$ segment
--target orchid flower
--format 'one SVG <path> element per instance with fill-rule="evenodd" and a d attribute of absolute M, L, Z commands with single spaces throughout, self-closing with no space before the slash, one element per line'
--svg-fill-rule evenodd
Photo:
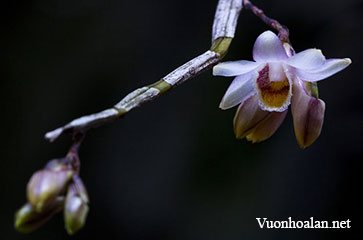
<path fill-rule="evenodd" d="M 325 103 L 311 93 L 312 83 L 326 78 L 344 69 L 351 63 L 351 59 L 326 59 L 319 49 L 308 49 L 296 54 L 288 43 L 282 43 L 278 37 L 272 31 L 266 31 L 257 38 L 253 50 L 253 61 L 242 60 L 220 63 L 213 68 L 213 75 L 220 76 L 235 77 L 225 94 L 220 104 L 220 108 L 224 110 L 240 104 L 234 119 L 234 130 L 237 138 L 246 138 L 253 142 L 259 142 L 267 139 L 276 131 L 283 121 L 286 115 L 288 107 L 291 102 L 296 137 L 300 146 L 304 148 L 312 144 L 320 134 L 324 117 Z"/>

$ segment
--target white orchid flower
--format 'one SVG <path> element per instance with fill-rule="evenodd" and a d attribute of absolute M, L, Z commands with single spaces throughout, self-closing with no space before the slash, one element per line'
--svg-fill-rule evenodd
<path fill-rule="evenodd" d="M 253 50 L 253 57 L 255 61 L 249 61 L 243 60 L 220 63 L 213 68 L 213 75 L 220 76 L 235 77 L 225 94 L 220 104 L 220 109 L 228 109 L 240 104 L 234 119 L 234 126 L 236 137 L 241 138 L 247 137 L 247 139 L 256 142 L 262 141 L 270 137 L 279 127 L 286 115 L 287 109 L 291 102 L 296 136 L 300 146 L 307 147 L 319 136 L 324 116 L 325 105 L 323 101 L 311 96 L 310 88 L 308 88 L 309 82 L 315 82 L 326 78 L 346 68 L 351 62 L 350 58 L 340 59 L 326 59 L 319 49 L 309 49 L 296 54 L 289 44 L 283 44 L 273 32 L 267 30 L 257 38 Z"/>

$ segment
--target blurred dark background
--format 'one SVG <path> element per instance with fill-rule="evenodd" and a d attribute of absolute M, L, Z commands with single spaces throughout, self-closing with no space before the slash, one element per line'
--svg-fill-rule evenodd
<path fill-rule="evenodd" d="M 259 144 L 236 140 L 232 130 L 232 120 L 235 110 L 221 111 L 217 106 L 232 79 L 212 76 L 210 71 L 188 82 L 112 124 L 90 131 L 81 149 L 82 168 L 81 173 L 91 198 L 90 209 L 86 227 L 72 239 L 110 236 L 114 239 L 206 239 L 227 240 L 250 239 L 353 239 L 353 234 L 362 227 L 355 216 L 362 203 L 358 200 L 360 163 L 362 159 L 363 114 L 362 105 L 362 26 L 363 1 L 357 0 L 334 1 L 328 0 L 310 0 L 300 1 L 280 0 L 272 1 L 254 0 L 255 4 L 265 10 L 266 14 L 277 19 L 290 28 L 292 45 L 298 52 L 312 47 L 321 48 L 327 58 L 351 57 L 353 64 L 341 73 L 319 83 L 320 96 L 327 104 L 324 127 L 320 138 L 308 149 L 302 150 L 297 146 L 290 115 L 271 139 Z M 64 156 L 71 143 L 69 136 L 63 137 L 51 144 L 44 140 L 43 134 L 74 118 L 110 107 L 132 90 L 156 81 L 178 66 L 208 49 L 210 45 L 211 29 L 217 0 L 150 1 L 84 0 L 12 0 L 0 8 L 1 28 L 1 101 L 2 105 L 0 179 L 0 239 L 69 239 L 64 229 L 62 215 L 58 215 L 37 231 L 28 235 L 17 233 L 13 227 L 13 214 L 25 201 L 25 188 L 30 176 L 50 159 Z M 240 17 L 235 39 L 225 60 L 252 59 L 252 47 L 257 36 L 269 28 L 248 11 L 243 11 Z M 289 216 L 296 220 L 308 220 L 311 216 L 317 220 L 351 220 L 352 229 L 318 230 L 296 230 L 260 229 L 255 217 L 266 217 L 270 220 L 286 220 Z"/>

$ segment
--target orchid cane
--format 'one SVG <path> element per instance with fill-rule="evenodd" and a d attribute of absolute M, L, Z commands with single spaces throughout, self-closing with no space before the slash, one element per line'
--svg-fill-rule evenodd
<path fill-rule="evenodd" d="M 212 34 L 212 45 L 210 49 L 176 69 L 155 83 L 135 90 L 122 99 L 119 103 L 110 108 L 97 113 L 78 118 L 61 127 L 47 133 L 44 138 L 52 142 L 62 135 L 68 133 L 72 135 L 74 142 L 67 155 L 63 158 L 52 160 L 41 170 L 35 173 L 29 182 L 27 190 L 28 202 L 18 210 L 15 216 L 15 226 L 18 231 L 27 232 L 35 230 L 47 221 L 55 214 L 63 210 L 66 230 L 70 235 L 78 231 L 84 226 L 89 208 L 89 201 L 86 189 L 79 175 L 80 171 L 79 147 L 83 141 L 88 130 L 113 121 L 117 119 L 146 102 L 151 101 L 182 83 L 215 66 L 213 71 L 214 75 L 231 76 L 236 76 L 221 102 L 220 108 L 226 109 L 240 104 L 234 119 L 235 133 L 238 138 L 246 138 L 254 142 L 258 142 L 269 138 L 281 124 L 286 115 L 287 109 L 291 102 L 296 136 L 300 146 L 307 147 L 319 136 L 323 120 L 325 106 L 324 102 L 318 99 L 316 81 L 321 80 L 343 69 L 351 63 L 350 59 L 336 59 L 326 60 L 321 51 L 314 49 L 307 50 L 294 55 L 294 51 L 289 42 L 289 30 L 277 21 L 268 17 L 248 0 L 219 0 L 214 20 Z M 242 7 L 251 11 L 263 21 L 278 32 L 278 36 L 269 31 L 265 32 L 258 37 L 254 49 L 254 61 L 241 61 L 221 63 L 217 65 L 226 54 L 234 36 L 238 18 Z"/>

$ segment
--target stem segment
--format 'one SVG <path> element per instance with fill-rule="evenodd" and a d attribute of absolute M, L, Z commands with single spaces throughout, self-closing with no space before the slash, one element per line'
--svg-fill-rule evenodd
<path fill-rule="evenodd" d="M 80 132 L 84 134 L 88 129 L 98 127 L 104 124 L 112 122 L 122 116 L 146 102 L 152 101 L 162 94 L 168 91 L 174 87 L 186 81 L 195 77 L 214 66 L 225 56 L 233 38 L 235 31 L 239 14 L 242 8 L 242 0 L 219 0 L 214 20 L 212 36 L 212 45 L 211 49 L 189 61 L 176 69 L 158 81 L 148 86 L 139 88 L 130 93 L 119 102 L 111 108 L 102 111 L 97 113 L 78 118 L 59 128 L 45 134 L 45 138 L 51 142 L 58 138 L 61 135 L 65 133 L 71 133 L 74 135 Z"/>
<path fill-rule="evenodd" d="M 254 5 L 248 0 L 243 0 L 243 5 L 246 9 L 250 10 L 264 22 L 271 27 L 277 31 L 278 31 L 278 35 L 281 41 L 284 42 L 290 42 L 289 39 L 289 29 L 285 26 L 281 24 L 276 20 L 268 17 L 263 13 L 265 12 Z"/>

